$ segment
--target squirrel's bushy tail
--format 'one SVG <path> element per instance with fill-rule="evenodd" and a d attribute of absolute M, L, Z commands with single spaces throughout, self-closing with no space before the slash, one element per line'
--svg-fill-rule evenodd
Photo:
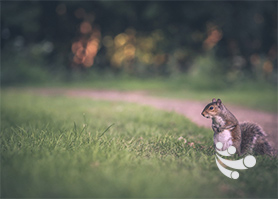
<path fill-rule="evenodd" d="M 265 133 L 262 128 L 258 125 L 254 123 L 244 122 L 245 123 L 240 123 L 241 135 L 242 133 L 241 151 L 243 154 L 245 153 L 264 154 L 273 155 L 274 151 L 268 141 Z"/>

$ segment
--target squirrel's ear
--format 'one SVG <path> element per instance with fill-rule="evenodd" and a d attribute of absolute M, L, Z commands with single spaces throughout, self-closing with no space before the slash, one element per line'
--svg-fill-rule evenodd
<path fill-rule="evenodd" d="M 217 101 L 217 105 L 221 105 L 222 103 L 222 102 L 219 98 Z"/>
<path fill-rule="evenodd" d="M 213 97 L 212 102 L 216 102 L 216 99 L 214 98 Z"/>

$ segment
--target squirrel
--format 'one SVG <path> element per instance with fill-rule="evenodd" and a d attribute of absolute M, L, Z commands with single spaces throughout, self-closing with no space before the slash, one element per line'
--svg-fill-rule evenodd
<path fill-rule="evenodd" d="M 234 146 L 236 149 L 236 153 L 240 156 L 248 153 L 273 155 L 273 150 L 266 137 L 266 135 L 262 128 L 258 125 L 254 123 L 247 122 L 239 123 L 235 116 L 226 108 L 220 99 L 216 100 L 214 97 L 211 103 L 208 104 L 201 113 L 204 117 L 212 119 L 212 128 L 214 132 L 214 148 L 216 145 L 216 143 L 220 142 L 224 145 L 221 150 L 227 150 L 230 146 Z"/>

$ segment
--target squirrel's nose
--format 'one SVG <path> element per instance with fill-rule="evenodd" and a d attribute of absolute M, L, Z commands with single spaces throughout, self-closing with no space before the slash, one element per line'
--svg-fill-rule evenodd
<path fill-rule="evenodd" d="M 201 115 L 205 117 L 204 113 L 202 111 Z"/>

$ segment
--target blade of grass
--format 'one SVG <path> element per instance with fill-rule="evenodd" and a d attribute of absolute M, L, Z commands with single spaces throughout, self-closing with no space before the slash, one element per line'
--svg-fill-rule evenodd
<path fill-rule="evenodd" d="M 99 138 L 103 136 L 110 128 L 111 127 L 115 124 L 113 122 L 111 125 L 107 127 L 104 131 L 99 137 Z"/>

